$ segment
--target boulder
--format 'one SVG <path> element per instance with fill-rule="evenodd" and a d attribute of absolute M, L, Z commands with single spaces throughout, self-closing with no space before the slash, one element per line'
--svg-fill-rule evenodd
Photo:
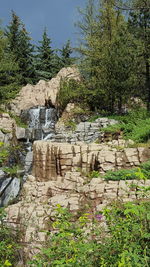
<path fill-rule="evenodd" d="M 1 113 L 0 116 L 0 129 L 1 129 L 7 132 L 11 132 L 12 131 L 12 127 L 17 125 L 16 124 L 16 123 L 14 119 L 12 119 L 8 113 Z"/>
<path fill-rule="evenodd" d="M 15 198 L 16 198 L 19 193 L 20 189 L 20 179 L 16 178 L 10 178 L 12 177 L 5 179 L 2 184 L 0 190 L 0 196 L 1 194 L 0 201 L 0 206 L 7 206 L 9 202 L 13 200 Z"/>
<path fill-rule="evenodd" d="M 12 102 L 10 105 L 11 109 L 16 115 L 20 115 L 21 111 L 24 110 L 30 109 L 32 107 L 41 106 L 45 106 L 45 103 L 51 103 L 52 107 L 56 105 L 56 99 L 58 92 L 60 88 L 60 83 L 62 79 L 71 79 L 80 80 L 80 76 L 79 72 L 75 66 L 71 66 L 73 67 L 69 67 L 61 69 L 55 78 L 53 78 L 49 81 L 45 81 L 41 80 L 35 85 L 32 85 L 28 84 L 22 88 L 18 96 Z"/>

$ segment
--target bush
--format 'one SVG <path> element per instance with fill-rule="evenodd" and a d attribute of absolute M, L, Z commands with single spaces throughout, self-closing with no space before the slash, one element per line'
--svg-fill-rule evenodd
<path fill-rule="evenodd" d="M 138 180 L 146 179 L 150 179 L 150 161 L 143 163 L 139 166 L 141 167 L 130 169 L 123 169 L 116 171 L 109 171 L 104 175 L 104 179 L 107 180 L 112 180 L 116 181 L 123 180 L 129 180 L 140 179 Z"/>
<path fill-rule="evenodd" d="M 58 107 L 61 112 L 66 108 L 67 104 L 71 102 L 76 103 L 80 103 L 83 105 L 87 103 L 88 96 L 87 91 L 85 84 L 78 81 L 77 81 L 70 79 L 71 80 L 66 80 L 62 82 L 60 88 L 59 93 L 57 97 L 57 103 Z"/>
<path fill-rule="evenodd" d="M 8 226 L 6 225 L 5 220 L 6 215 L 4 211 L 5 210 L 1 208 L 0 211 L 0 267 L 6 267 L 10 266 L 15 267 L 20 257 L 20 252 L 21 246 L 18 245 L 19 240 L 19 236 L 17 231 L 15 231 Z"/>
<path fill-rule="evenodd" d="M 44 248 L 42 248 L 40 253 L 35 256 L 29 264 L 29 266 L 40 267 L 59 266 L 70 267 L 87 266 L 89 267 L 93 266 L 102 267 L 132 267 L 139 266 L 137 267 L 150 266 L 150 228 L 149 224 L 150 216 L 150 201 L 145 202 L 133 203 L 129 202 L 125 204 L 118 202 L 114 203 L 110 208 L 105 208 L 103 214 L 92 214 L 88 213 L 84 214 L 75 221 L 73 215 L 58 205 L 55 221 L 52 225 L 53 233 L 48 233 L 48 239 Z M 107 230 L 101 226 L 101 222 L 105 217 L 107 225 Z"/>
<path fill-rule="evenodd" d="M 141 143 L 148 142 L 150 139 L 150 120 L 149 113 L 145 110 L 147 109 L 137 109 L 132 111 L 128 114 L 123 116 L 110 116 L 110 118 L 113 118 L 119 121 L 120 121 L 120 123 L 116 125 L 113 125 L 103 129 L 104 132 L 108 132 L 113 133 L 119 131 L 117 130 L 123 131 L 124 137 L 127 139 L 131 139 L 137 143 Z"/>

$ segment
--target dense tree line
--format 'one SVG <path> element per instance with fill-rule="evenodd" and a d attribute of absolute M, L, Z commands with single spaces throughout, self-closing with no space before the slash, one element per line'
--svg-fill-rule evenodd
<path fill-rule="evenodd" d="M 64 107 L 70 101 L 74 101 L 87 104 L 93 110 L 102 110 L 112 113 L 117 111 L 121 113 L 125 104 L 133 97 L 138 97 L 143 99 L 147 105 L 147 109 L 150 110 L 150 0 L 87 0 L 87 4 L 83 10 L 79 9 L 80 19 L 76 24 L 80 33 L 80 44 L 76 50 L 79 54 L 78 61 L 83 77 L 83 82 L 81 83 L 71 81 L 69 85 L 65 82 L 61 89 L 60 96 L 57 101 Z M 19 87 L 28 83 L 35 84 L 38 80 L 43 79 L 48 80 L 55 76 L 58 71 L 64 66 L 68 66 L 74 62 L 71 56 L 72 50 L 69 40 L 61 49 L 53 49 L 51 40 L 45 27 L 41 40 L 38 46 L 33 45 L 30 37 L 25 27 L 19 17 L 13 11 L 11 21 L 6 29 L 0 31 L 0 94 L 2 101 L 14 96 Z"/>
<path fill-rule="evenodd" d="M 52 49 L 51 40 L 48 36 L 46 28 L 44 30 L 41 40 L 37 46 L 33 45 L 32 40 L 23 23 L 13 10 L 12 12 L 11 20 L 8 26 L 4 29 L 0 28 L 0 102 L 6 101 L 14 97 L 21 87 L 22 86 L 28 83 L 35 84 L 41 79 L 48 80 L 55 76 L 59 70 L 63 67 L 68 66 L 74 62 L 74 60 L 71 56 L 72 50 L 70 42 L 68 40 L 62 49 Z"/>
<path fill-rule="evenodd" d="M 141 97 L 147 104 L 148 111 L 150 108 L 150 0 L 134 0 L 130 1 L 112 0 L 88 0 L 85 9 L 79 11 L 82 19 L 77 24 L 77 26 L 80 31 L 80 45 L 77 49 L 82 59 L 80 67 L 84 77 L 86 90 L 82 100 L 85 99 L 92 109 L 103 109 L 113 113 L 116 109 L 121 113 L 123 105 L 133 97 Z"/>

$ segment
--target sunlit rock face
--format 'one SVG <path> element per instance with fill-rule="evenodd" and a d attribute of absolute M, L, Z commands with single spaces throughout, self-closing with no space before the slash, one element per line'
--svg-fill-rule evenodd
<path fill-rule="evenodd" d="M 35 141 L 33 147 L 33 174 L 37 180 L 41 181 L 45 181 L 55 179 L 58 175 L 63 176 L 69 171 L 70 172 L 76 171 L 77 169 L 81 171 L 86 173 L 90 171 L 95 170 L 99 171 L 100 173 L 104 173 L 109 170 L 116 170 L 122 168 L 129 168 L 134 166 L 138 166 L 142 162 L 148 160 L 150 156 L 150 148 L 125 148 L 120 151 L 107 145 L 101 144 L 88 144 L 82 143 L 74 145 L 66 143 L 55 143 L 48 141 Z"/>
<path fill-rule="evenodd" d="M 27 179 L 23 186 L 20 194 L 18 203 L 8 206 L 7 210 L 7 221 L 13 226 L 19 229 L 22 234 L 22 241 L 25 245 L 25 252 L 27 257 L 30 257 L 37 252 L 37 248 L 41 246 L 46 237 L 46 231 L 50 231 L 49 226 L 49 222 L 52 217 L 53 220 L 54 210 L 59 203 L 62 207 L 68 208 L 75 213 L 90 203 L 90 212 L 101 212 L 104 207 L 114 200 L 128 201 L 143 198 L 143 196 L 137 188 L 150 185 L 150 180 L 106 181 L 102 178 L 94 178 L 89 180 L 84 174 L 92 170 L 96 170 L 103 174 L 108 170 L 112 169 L 128 168 L 133 166 L 137 166 L 142 162 L 147 160 L 150 156 L 150 148 L 124 148 L 121 151 L 104 144 L 78 144 L 76 145 L 64 143 L 55 143 L 44 141 L 35 141 L 33 145 L 33 166 L 32 175 L 28 175 Z M 132 184 L 137 185 L 132 188 Z"/>
<path fill-rule="evenodd" d="M 49 101 L 53 107 L 54 106 L 56 105 L 56 99 L 58 92 L 60 88 L 60 84 L 61 80 L 66 79 L 71 79 L 80 80 L 80 76 L 79 72 L 76 67 L 68 67 L 60 70 L 56 77 L 51 79 L 50 81 L 46 81 L 40 80 L 36 85 L 32 85 L 28 84 L 22 88 L 19 94 L 15 99 L 10 105 L 11 111 L 15 113 L 16 115 L 20 115 L 21 111 L 24 110 L 30 109 L 31 107 L 44 106 L 45 102 Z"/>

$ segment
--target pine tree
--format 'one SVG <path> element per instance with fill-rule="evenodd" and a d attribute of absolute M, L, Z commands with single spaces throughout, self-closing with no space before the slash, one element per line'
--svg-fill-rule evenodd
<path fill-rule="evenodd" d="M 22 84 L 33 83 L 35 82 L 36 78 L 35 67 L 34 69 L 33 58 L 34 46 L 32 45 L 30 41 L 31 39 L 29 36 L 28 32 L 26 30 L 24 25 L 23 25 L 20 31 L 20 35 L 18 51 L 18 58 L 17 62 L 19 66 L 20 70 L 20 73 L 22 77 L 21 82 Z"/>
<path fill-rule="evenodd" d="M 9 27 L 8 25 L 5 31 L 5 34 L 8 40 L 7 48 L 9 53 L 13 55 L 17 61 L 18 59 L 18 51 L 20 36 L 20 31 L 21 23 L 20 18 L 16 15 L 14 11 L 12 11 L 12 17 Z"/>
<path fill-rule="evenodd" d="M 61 59 L 61 65 L 62 67 L 66 67 L 72 64 L 73 64 L 74 60 L 71 56 L 71 55 L 73 51 L 73 49 L 72 49 L 70 44 L 70 40 L 69 39 L 60 51 L 61 57 L 60 55 Z"/>
<path fill-rule="evenodd" d="M 14 11 L 12 11 L 12 18 L 10 24 L 7 28 L 5 32 L 7 39 L 8 39 L 7 48 L 8 53 L 12 56 L 19 67 L 18 71 L 20 75 L 20 84 L 34 83 L 36 76 L 35 78 L 35 73 L 33 61 L 33 50 L 34 52 L 33 46 L 30 42 L 31 38 L 30 39 L 29 35 L 19 17 L 16 15 Z"/>
<path fill-rule="evenodd" d="M 19 89 L 19 82 L 20 78 L 18 72 L 19 67 L 18 66 L 11 55 L 6 51 L 7 39 L 4 35 L 1 29 L 0 32 L 0 103 L 3 103 L 16 96 L 17 93 Z"/>
<path fill-rule="evenodd" d="M 52 78 L 54 75 L 54 51 L 51 46 L 51 41 L 47 34 L 46 28 L 45 28 L 43 33 L 42 40 L 43 41 L 39 41 L 40 45 L 40 46 L 37 47 L 37 53 L 38 51 L 36 58 L 36 68 L 38 79 L 38 80 L 41 79 L 47 80 Z"/>

